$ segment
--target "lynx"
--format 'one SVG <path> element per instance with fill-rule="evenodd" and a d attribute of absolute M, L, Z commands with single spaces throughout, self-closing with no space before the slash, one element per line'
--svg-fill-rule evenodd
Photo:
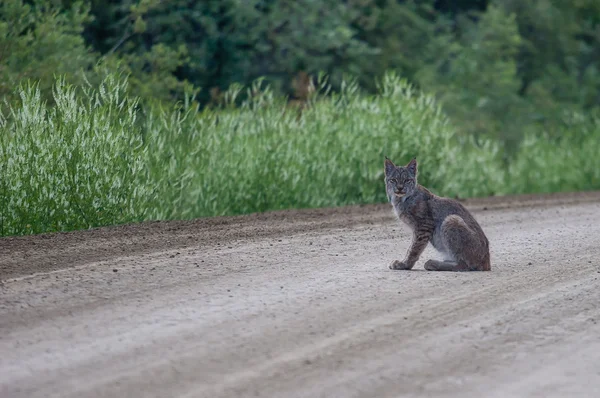
<path fill-rule="evenodd" d="M 387 195 L 398 218 L 408 225 L 413 230 L 413 237 L 411 245 L 403 261 L 394 260 L 388 268 L 396 270 L 411 270 L 430 241 L 434 248 L 443 255 L 444 261 L 428 260 L 424 266 L 427 271 L 490 271 L 491 267 L 488 240 L 479 224 L 463 205 L 455 200 L 437 196 L 417 183 L 417 162 L 415 157 L 404 167 L 399 167 L 386 157 L 385 162 L 385 181 Z"/>

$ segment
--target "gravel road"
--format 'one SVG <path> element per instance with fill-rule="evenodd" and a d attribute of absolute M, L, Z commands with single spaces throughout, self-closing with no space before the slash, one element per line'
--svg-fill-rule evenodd
<path fill-rule="evenodd" d="M 600 192 L 472 200 L 466 201 L 491 241 L 492 272 L 456 273 L 424 272 L 423 261 L 438 255 L 429 246 L 413 271 L 391 271 L 387 264 L 402 257 L 410 244 L 410 230 L 396 221 L 389 205 L 360 206 L 332 209 L 285 211 L 239 217 L 210 218 L 186 222 L 158 222 L 77 232 L 0 239 L 0 397 L 399 397 L 600 397 Z"/>

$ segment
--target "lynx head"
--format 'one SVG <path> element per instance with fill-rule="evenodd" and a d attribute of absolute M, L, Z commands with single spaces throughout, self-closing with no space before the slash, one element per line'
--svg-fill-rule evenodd
<path fill-rule="evenodd" d="M 403 198 L 409 196 L 416 189 L 417 183 L 417 162 L 415 157 L 405 166 L 395 166 L 391 160 L 386 157 L 385 160 L 385 179 L 387 196 L 390 201 L 395 197 L 398 198 Z"/>

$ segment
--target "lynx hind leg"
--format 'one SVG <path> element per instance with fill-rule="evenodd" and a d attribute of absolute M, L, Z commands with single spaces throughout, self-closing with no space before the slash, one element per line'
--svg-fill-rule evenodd
<path fill-rule="evenodd" d="M 429 271 L 456 271 L 454 272 L 463 271 L 469 271 L 467 265 L 463 262 L 459 263 L 454 261 L 448 261 L 429 260 L 424 264 L 424 268 Z"/>
<path fill-rule="evenodd" d="M 426 270 L 439 271 L 470 271 L 485 270 L 485 248 L 482 247 L 474 233 L 460 216 L 454 215 L 449 215 L 443 222 L 441 227 L 442 237 L 448 256 L 453 260 L 441 262 L 434 260 L 429 260 L 425 265 Z"/>

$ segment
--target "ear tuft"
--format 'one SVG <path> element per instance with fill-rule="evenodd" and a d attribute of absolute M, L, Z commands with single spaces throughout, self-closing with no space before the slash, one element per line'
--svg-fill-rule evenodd
<path fill-rule="evenodd" d="M 409 163 L 408 163 L 406 167 L 409 171 L 409 172 L 415 176 L 417 175 L 417 161 L 415 156 Z"/>
<path fill-rule="evenodd" d="M 396 167 L 390 159 L 386 156 L 385 155 L 385 159 L 384 166 L 385 174 L 388 174 L 392 172 L 395 168 Z"/>

